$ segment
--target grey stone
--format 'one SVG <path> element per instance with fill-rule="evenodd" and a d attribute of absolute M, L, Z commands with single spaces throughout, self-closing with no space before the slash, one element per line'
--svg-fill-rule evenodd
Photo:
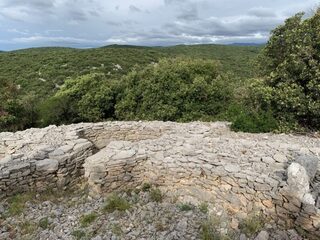
<path fill-rule="evenodd" d="M 64 154 L 64 151 L 61 149 L 55 149 L 53 152 L 49 153 L 49 157 L 52 158 L 54 158 L 56 156 L 60 156 Z"/>
<path fill-rule="evenodd" d="M 255 238 L 255 240 L 268 240 L 269 238 L 269 233 L 266 231 L 263 231 L 259 232 L 259 233 Z"/>
<path fill-rule="evenodd" d="M 132 149 L 128 149 L 130 150 L 122 150 L 118 152 L 113 156 L 112 157 L 113 160 L 126 159 L 133 157 L 136 153 L 136 151 Z"/>
<path fill-rule="evenodd" d="M 44 159 L 46 160 L 37 161 L 36 164 L 36 170 L 39 171 L 43 171 L 47 173 L 49 173 L 57 171 L 58 169 L 59 162 L 57 160 L 51 159 Z"/>
<path fill-rule="evenodd" d="M 228 164 L 224 166 L 224 168 L 227 172 L 234 173 L 238 172 L 242 169 L 238 166 L 240 165 L 230 164 Z"/>
<path fill-rule="evenodd" d="M 306 171 L 304 167 L 303 167 L 298 163 L 292 163 L 289 167 L 287 171 L 288 173 L 287 172 L 288 177 L 287 182 L 292 195 L 297 197 L 302 200 L 305 194 L 309 193 L 309 178 Z"/>
<path fill-rule="evenodd" d="M 298 163 L 305 168 L 309 177 L 309 178 L 311 182 L 314 178 L 316 174 L 319 163 L 319 161 L 320 161 L 318 157 L 312 155 L 308 155 L 303 154 L 299 155 L 293 160 Z"/>
<path fill-rule="evenodd" d="M 9 155 L 1 159 L 0 160 L 0 164 L 5 164 L 12 160 L 13 159 L 11 155 Z"/>
<path fill-rule="evenodd" d="M 262 161 L 268 164 L 272 164 L 275 163 L 275 159 L 274 159 L 270 157 L 262 157 Z"/>
<path fill-rule="evenodd" d="M 245 234 L 241 234 L 239 238 L 239 240 L 247 240 L 247 238 Z"/>
<path fill-rule="evenodd" d="M 281 163 L 286 162 L 289 160 L 287 158 L 284 154 L 278 153 L 274 155 L 273 158 L 276 162 L 280 162 Z"/>

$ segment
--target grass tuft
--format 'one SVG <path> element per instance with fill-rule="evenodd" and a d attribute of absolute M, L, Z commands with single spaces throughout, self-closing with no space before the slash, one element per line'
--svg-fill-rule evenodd
<path fill-rule="evenodd" d="M 113 234 L 117 236 L 121 236 L 123 233 L 123 232 L 120 225 L 118 224 L 114 224 L 113 223 L 112 228 L 111 230 Z"/>
<path fill-rule="evenodd" d="M 142 191 L 145 192 L 149 192 L 151 188 L 152 187 L 150 183 L 144 183 L 142 186 Z"/>
<path fill-rule="evenodd" d="M 179 204 L 178 207 L 180 211 L 190 211 L 194 209 L 194 206 L 192 204 L 182 203 L 184 204 Z"/>
<path fill-rule="evenodd" d="M 74 230 L 71 234 L 76 240 L 80 240 L 85 238 L 86 237 L 86 233 L 82 230 Z"/>
<path fill-rule="evenodd" d="M 201 203 L 199 206 L 199 210 L 203 213 L 205 214 L 208 213 L 208 204 L 206 203 Z"/>
<path fill-rule="evenodd" d="M 250 214 L 244 221 L 239 224 L 239 229 L 249 237 L 253 236 L 254 235 L 259 232 L 263 228 L 264 224 L 264 220 L 261 214 Z"/>
<path fill-rule="evenodd" d="M 221 223 L 221 221 L 217 218 L 213 217 L 209 217 L 208 219 L 201 224 L 201 232 L 200 239 L 203 240 L 228 240 L 235 239 L 234 236 L 233 237 L 231 233 L 226 234 L 222 234 L 219 230 Z"/>
<path fill-rule="evenodd" d="M 20 215 L 24 210 L 26 202 L 32 200 L 32 195 L 30 194 L 18 194 L 14 196 L 10 198 L 9 197 L 8 203 L 9 201 L 9 207 L 8 212 L 11 216 Z"/>
<path fill-rule="evenodd" d="M 48 229 L 49 225 L 49 222 L 48 217 L 45 217 L 40 219 L 38 224 L 40 228 L 41 227 L 43 229 Z"/>
<path fill-rule="evenodd" d="M 20 224 L 19 225 L 19 226 L 21 230 L 22 235 L 33 235 L 35 232 L 37 228 L 37 225 L 33 222 L 28 221 L 24 222 Z"/>
<path fill-rule="evenodd" d="M 155 189 L 151 189 L 150 192 L 150 197 L 151 201 L 156 202 L 162 202 L 164 196 L 163 195 L 160 189 L 156 188 Z"/>
<path fill-rule="evenodd" d="M 116 211 L 116 210 L 120 211 L 124 211 L 131 208 L 130 204 L 127 200 L 116 195 L 112 195 L 107 199 L 106 204 L 103 209 L 105 211 L 109 213 Z"/>
<path fill-rule="evenodd" d="M 84 215 L 80 218 L 80 223 L 81 227 L 86 227 L 88 226 L 95 221 L 97 217 L 98 217 L 96 213 L 92 212 L 94 213 L 91 213 Z"/>

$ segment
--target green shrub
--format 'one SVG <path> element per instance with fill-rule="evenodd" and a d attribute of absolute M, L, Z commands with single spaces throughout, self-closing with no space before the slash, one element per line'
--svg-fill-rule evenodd
<path fill-rule="evenodd" d="M 149 192 L 152 187 L 150 183 L 144 183 L 142 186 L 142 191 L 145 192 Z"/>
<path fill-rule="evenodd" d="M 190 211 L 194 209 L 194 206 L 193 205 L 184 203 L 185 204 L 179 204 L 178 207 L 180 211 Z"/>
<path fill-rule="evenodd" d="M 216 61 L 182 58 L 175 58 L 173 59 L 163 59 L 157 64 L 152 64 L 141 70 L 137 69 L 129 73 L 124 79 L 124 91 L 121 98 L 116 105 L 116 117 L 122 120 L 153 120 L 176 121 L 191 121 L 205 119 L 207 120 L 212 119 L 225 110 L 232 97 L 232 91 L 230 85 L 230 80 L 227 75 L 222 72 L 219 65 Z"/>
<path fill-rule="evenodd" d="M 8 213 L 11 215 L 18 215 L 22 213 L 23 213 L 25 206 L 26 202 L 32 200 L 32 195 L 30 194 L 18 194 L 14 196 L 10 198 L 9 197 L 8 203 L 9 201 L 9 206 Z"/>
<path fill-rule="evenodd" d="M 118 224 L 113 224 L 111 230 L 113 234 L 117 236 L 121 236 L 123 234 L 123 230 L 122 230 L 120 225 Z"/>
<path fill-rule="evenodd" d="M 209 208 L 208 210 L 208 204 L 206 203 L 201 203 L 199 206 L 199 210 L 203 213 L 205 214 L 208 213 Z"/>
<path fill-rule="evenodd" d="M 164 196 L 163 195 L 160 189 L 156 188 L 157 189 L 151 189 L 150 193 L 150 197 L 151 201 L 156 202 L 162 202 Z"/>
<path fill-rule="evenodd" d="M 85 238 L 86 237 L 86 233 L 82 230 L 75 230 L 71 232 L 71 234 L 74 238 L 75 237 L 76 240 L 80 240 Z"/>
<path fill-rule="evenodd" d="M 41 218 L 39 221 L 39 225 L 38 223 L 39 227 L 41 227 L 43 229 L 47 229 L 49 226 L 49 221 L 48 217 L 43 217 L 45 218 Z"/>
<path fill-rule="evenodd" d="M 221 224 L 220 220 L 214 217 L 209 217 L 208 219 L 204 221 L 201 225 L 201 230 L 200 234 L 201 240 L 227 240 L 236 239 L 232 235 L 231 233 L 225 234 L 220 233 L 219 230 Z"/>
<path fill-rule="evenodd" d="M 81 217 L 80 222 L 81 227 L 86 227 L 88 226 L 95 221 L 97 217 L 98 217 L 96 213 L 93 212 L 93 213 L 88 214 Z"/>
<path fill-rule="evenodd" d="M 116 195 L 112 195 L 107 199 L 106 204 L 103 209 L 105 211 L 109 213 L 116 211 L 116 210 L 121 211 L 125 211 L 131 208 L 130 204 L 127 200 Z"/>
<path fill-rule="evenodd" d="M 272 115 L 271 111 L 266 112 L 262 110 L 257 111 L 259 112 L 249 111 L 241 112 L 235 119 L 231 125 L 231 129 L 235 131 L 239 131 L 256 133 L 265 132 L 270 132 L 276 130 L 278 127 L 278 123 L 276 119 Z"/>
<path fill-rule="evenodd" d="M 37 228 L 37 226 L 34 222 L 28 221 L 24 221 L 26 222 L 19 223 L 19 225 L 18 225 L 21 231 L 21 234 L 24 235 L 33 235 L 35 232 Z"/>
<path fill-rule="evenodd" d="M 250 214 L 244 221 L 240 222 L 239 227 L 239 229 L 249 237 L 250 237 L 259 232 L 264 226 L 264 220 L 261 214 Z"/>
<path fill-rule="evenodd" d="M 43 125 L 69 123 L 83 121 L 88 121 L 95 122 L 114 117 L 114 107 L 116 95 L 116 88 L 112 81 L 103 74 L 91 74 L 67 80 L 61 89 L 52 97 L 43 103 L 40 107 L 40 117 Z"/>
<path fill-rule="evenodd" d="M 260 57 L 261 76 L 265 79 L 265 88 L 270 89 L 271 93 L 270 103 L 275 115 L 284 122 L 297 122 L 304 127 L 315 129 L 320 129 L 320 67 L 320 58 L 319 60 L 320 50 L 319 45 L 320 37 L 319 33 L 320 27 L 320 7 L 312 17 L 305 18 L 303 13 L 299 13 L 285 21 L 285 24 L 278 27 L 272 31 L 272 34 Z"/>
<path fill-rule="evenodd" d="M 48 99 L 39 106 L 39 113 L 40 117 L 39 124 L 42 126 L 46 126 L 52 124 L 60 125 L 75 122 L 77 122 L 79 119 L 76 108 L 75 104 L 69 96 L 65 95 L 63 96 L 54 96 Z"/>

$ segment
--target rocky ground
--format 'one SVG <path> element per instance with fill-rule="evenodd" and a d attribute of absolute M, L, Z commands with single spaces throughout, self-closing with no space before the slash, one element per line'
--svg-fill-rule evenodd
<path fill-rule="evenodd" d="M 196 206 L 186 202 L 182 202 L 157 188 L 148 184 L 144 185 L 138 188 L 96 199 L 89 198 L 84 187 L 76 191 L 64 192 L 52 192 L 48 191 L 42 194 L 22 194 L 0 201 L 0 239 L 17 239 L 22 240 L 33 239 L 92 239 L 96 240 L 109 239 L 115 240 L 120 239 L 143 239 L 148 240 L 155 239 L 159 240 L 182 239 L 201 239 L 205 240 L 218 239 L 254 239 L 258 240 L 277 239 L 304 239 L 294 230 L 282 230 L 263 219 L 256 213 L 246 216 L 241 219 L 229 215 L 222 209 L 212 203 L 202 203 Z"/>

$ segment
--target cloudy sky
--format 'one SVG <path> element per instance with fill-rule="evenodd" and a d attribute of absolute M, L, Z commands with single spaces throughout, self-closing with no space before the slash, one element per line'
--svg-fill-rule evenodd
<path fill-rule="evenodd" d="M 267 40 L 271 29 L 280 24 L 288 17 L 299 11 L 310 11 L 319 5 L 320 0 L 0 0 L 0 50 L 9 50 L 29 47 L 52 46 L 63 46 L 84 48 L 115 44 L 149 45 L 147 46 L 162 45 L 212 43 L 222 43 L 226 44 L 240 42 L 261 43 Z"/>

